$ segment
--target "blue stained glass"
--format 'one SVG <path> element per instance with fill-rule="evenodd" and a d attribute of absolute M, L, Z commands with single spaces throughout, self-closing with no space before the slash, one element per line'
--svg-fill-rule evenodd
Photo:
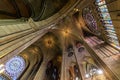
<path fill-rule="evenodd" d="M 110 20 L 104 20 L 104 23 L 108 23 L 112 24 L 112 21 Z"/>
<path fill-rule="evenodd" d="M 105 5 L 101 6 L 100 5 L 99 10 L 102 12 L 108 12 L 107 6 Z"/>
<path fill-rule="evenodd" d="M 101 13 L 101 18 L 102 16 L 104 20 L 111 20 L 109 13 Z"/>
<path fill-rule="evenodd" d="M 103 25 L 107 27 L 108 26 L 112 26 L 114 25 L 110 23 L 108 24 Z"/>
<path fill-rule="evenodd" d="M 96 4 L 99 6 L 106 4 L 104 0 L 98 0 Z"/>
<path fill-rule="evenodd" d="M 115 31 L 113 30 L 107 30 L 109 34 L 110 33 L 115 33 Z"/>
<path fill-rule="evenodd" d="M 112 27 L 105 27 L 106 30 L 114 30 L 114 28 Z"/>
<path fill-rule="evenodd" d="M 108 12 L 108 9 L 102 8 L 99 10 L 102 12 Z"/>
<path fill-rule="evenodd" d="M 96 2 L 100 2 L 100 0 L 96 0 Z"/>
<path fill-rule="evenodd" d="M 107 6 L 105 5 L 101 6 L 98 8 L 103 9 L 107 9 Z"/>
<path fill-rule="evenodd" d="M 115 33 L 109 33 L 109 35 L 117 36 L 116 35 Z"/>
<path fill-rule="evenodd" d="M 88 28 L 93 31 L 93 29 L 97 30 L 97 24 L 93 16 L 91 15 L 93 14 L 88 13 L 88 15 L 87 13 L 85 17 L 86 19 L 88 26 L 89 24 Z"/>
<path fill-rule="evenodd" d="M 106 0 L 104 0 L 96 0 L 96 2 L 102 2 Z"/>
<path fill-rule="evenodd" d="M 0 75 L 0 80 L 7 80 L 4 76 Z"/>
<path fill-rule="evenodd" d="M 16 80 L 18 78 L 16 77 L 20 77 L 19 76 L 25 68 L 25 61 L 22 57 L 18 56 L 16 56 L 14 57 L 8 61 L 5 65 L 5 70 L 6 74 L 10 76 L 12 79 Z"/>
<path fill-rule="evenodd" d="M 99 6 L 97 6 L 100 13 L 101 11 L 100 15 L 102 18 L 102 22 L 104 23 L 105 29 L 106 30 L 109 41 L 111 41 L 112 44 L 116 45 L 117 49 L 119 47 L 120 49 L 118 39 L 114 29 L 114 27 L 111 20 L 110 13 L 109 15 L 108 10 L 105 0 L 96 0 L 96 4 Z"/>

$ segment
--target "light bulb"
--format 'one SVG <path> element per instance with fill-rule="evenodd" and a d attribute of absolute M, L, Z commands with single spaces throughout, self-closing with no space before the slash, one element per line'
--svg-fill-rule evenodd
<path fill-rule="evenodd" d="M 97 70 L 98 75 L 99 74 L 103 74 L 103 71 L 99 69 L 100 70 Z"/>
<path fill-rule="evenodd" d="M 91 76 L 88 74 L 86 74 L 85 77 L 88 78 Z"/>

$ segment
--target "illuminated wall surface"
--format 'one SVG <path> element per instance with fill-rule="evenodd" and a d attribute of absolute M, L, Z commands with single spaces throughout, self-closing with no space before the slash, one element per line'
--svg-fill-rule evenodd
<path fill-rule="evenodd" d="M 99 13 L 102 19 L 101 20 L 104 25 L 107 35 L 108 39 L 112 45 L 118 48 L 120 48 L 119 45 L 118 39 L 114 29 L 114 27 L 111 20 L 110 14 L 109 14 L 107 6 L 105 0 L 96 0 L 96 4 L 98 7 L 98 9 L 100 13 Z"/>
<path fill-rule="evenodd" d="M 5 68 L 5 74 L 7 74 L 10 78 L 11 76 L 12 80 L 16 80 L 24 70 L 25 68 L 25 61 L 22 57 L 18 56 L 16 56 L 12 58 L 7 62 L 6 61 Z"/>

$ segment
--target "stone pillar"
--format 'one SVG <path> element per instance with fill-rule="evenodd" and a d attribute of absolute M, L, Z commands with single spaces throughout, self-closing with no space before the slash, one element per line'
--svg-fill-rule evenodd
<path fill-rule="evenodd" d="M 61 73 L 60 80 L 65 80 L 65 56 L 64 58 L 65 53 L 63 51 L 62 58 L 62 62 Z"/>
<path fill-rule="evenodd" d="M 47 61 L 43 61 L 34 79 L 35 80 L 44 80 L 46 69 L 48 61 L 46 60 Z"/>
<path fill-rule="evenodd" d="M 31 17 L 28 21 L 29 25 L 35 30 L 39 30 L 38 26 L 36 25 L 32 18 Z"/>
<path fill-rule="evenodd" d="M 82 62 L 82 57 L 78 57 L 77 50 L 75 50 L 75 45 L 74 48 L 75 51 L 74 54 L 77 64 L 78 68 L 79 66 L 79 71 L 81 79 L 81 80 L 85 80 L 84 77 L 83 68 L 81 64 L 79 63 Z M 78 59 L 79 58 L 81 59 Z"/>
<path fill-rule="evenodd" d="M 48 54 L 46 53 L 45 52 L 43 61 L 40 67 L 39 68 L 39 69 L 34 78 L 34 80 L 44 80 L 46 70 L 48 62 L 54 57 L 54 54 Z"/>

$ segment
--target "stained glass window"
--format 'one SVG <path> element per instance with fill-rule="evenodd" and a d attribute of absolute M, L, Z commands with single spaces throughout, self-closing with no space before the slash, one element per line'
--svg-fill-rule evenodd
<path fill-rule="evenodd" d="M 83 11 L 83 17 L 87 25 L 88 29 L 94 33 L 99 33 L 96 21 L 94 18 L 94 17 L 91 12 L 91 9 L 89 8 L 85 8 Z"/>
<path fill-rule="evenodd" d="M 103 22 L 105 29 L 107 32 L 108 40 L 111 42 L 109 43 L 113 43 L 111 44 L 118 48 L 120 48 L 119 45 L 118 39 L 114 29 L 114 27 L 111 20 L 110 14 L 109 14 L 107 6 L 105 0 L 96 0 L 96 2 L 98 9 L 100 13 L 99 13 L 102 19 L 100 20 Z"/>
<path fill-rule="evenodd" d="M 105 1 L 106 0 L 96 0 L 96 4 L 100 6 L 106 4 Z"/>
<path fill-rule="evenodd" d="M 6 61 L 5 68 L 5 73 L 10 76 L 13 80 L 16 80 L 18 78 L 25 68 L 25 61 L 22 57 L 18 56 L 16 56 L 12 58 L 7 62 Z"/>
<path fill-rule="evenodd" d="M 99 10 L 102 12 L 108 12 L 107 6 L 105 5 L 101 6 L 100 5 Z"/>
<path fill-rule="evenodd" d="M 101 13 L 101 18 L 102 16 L 103 20 L 111 20 L 109 13 Z"/>
<path fill-rule="evenodd" d="M 7 80 L 4 76 L 0 75 L 0 80 Z"/>
<path fill-rule="evenodd" d="M 112 21 L 110 20 L 108 20 L 104 21 L 106 20 L 102 21 L 105 23 L 111 23 L 112 25 Z"/>

